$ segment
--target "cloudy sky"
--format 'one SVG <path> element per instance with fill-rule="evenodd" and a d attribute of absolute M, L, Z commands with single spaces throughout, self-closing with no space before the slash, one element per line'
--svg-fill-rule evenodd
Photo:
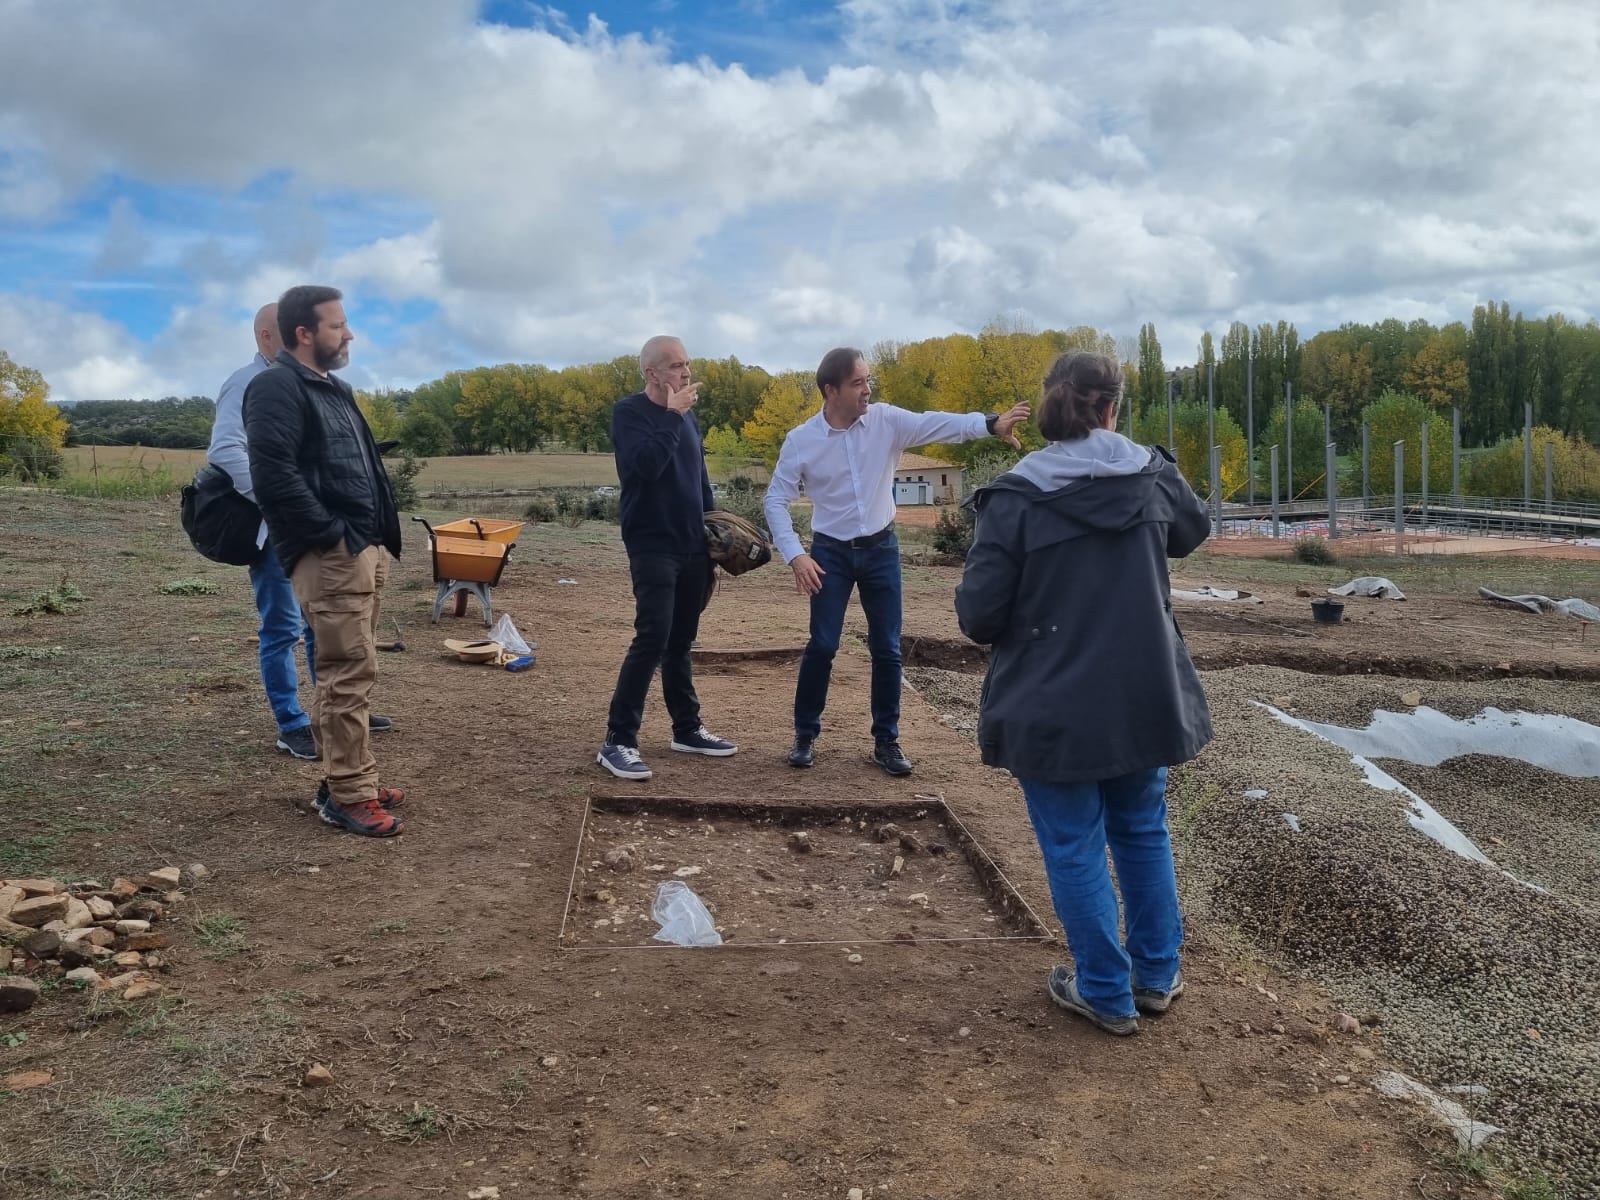
<path fill-rule="evenodd" d="M 455 367 L 502 361 L 581 362 L 633 352 L 653 332 L 680 332 L 692 353 L 781 367 L 811 366 L 828 346 L 976 330 L 1001 313 L 1044 327 L 1092 324 L 1125 337 L 1154 320 L 1171 360 L 1191 357 L 1199 331 L 1239 320 L 1294 319 L 1305 334 L 1353 319 L 1467 319 L 1475 302 L 1500 297 L 1530 313 L 1600 316 L 1600 5 L 1591 0 L 1220 0 L 1204 6 L 1173 0 L 619 0 L 542 4 L 518 0 L 346 0 L 300 5 L 182 0 L 0 0 L 0 348 L 45 372 L 58 399 L 209 393 L 251 353 L 250 313 L 293 282 L 328 282 L 345 289 L 357 339 L 348 376 L 359 385 L 413 385 Z"/>

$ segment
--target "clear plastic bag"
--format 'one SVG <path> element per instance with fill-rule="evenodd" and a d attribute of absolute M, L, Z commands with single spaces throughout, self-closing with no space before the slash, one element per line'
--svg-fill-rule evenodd
<path fill-rule="evenodd" d="M 490 632 L 488 640 L 497 642 L 514 656 L 530 655 L 537 645 L 523 639 L 508 614 L 502 614 Z"/>
<path fill-rule="evenodd" d="M 658 887 L 652 910 L 652 917 L 663 927 L 654 935 L 654 939 L 682 946 L 713 946 L 722 944 L 722 939 L 716 930 L 710 914 L 701 900 L 689 886 L 681 881 L 663 881 Z"/>

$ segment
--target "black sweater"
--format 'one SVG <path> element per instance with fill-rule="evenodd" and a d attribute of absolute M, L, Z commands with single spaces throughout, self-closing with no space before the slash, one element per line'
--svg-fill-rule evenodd
<path fill-rule="evenodd" d="M 704 554 L 706 549 L 703 514 L 714 506 L 699 433 L 692 411 L 681 415 L 653 402 L 642 391 L 620 399 L 613 408 L 610 431 L 621 488 L 620 514 L 622 538 L 629 553 Z"/>

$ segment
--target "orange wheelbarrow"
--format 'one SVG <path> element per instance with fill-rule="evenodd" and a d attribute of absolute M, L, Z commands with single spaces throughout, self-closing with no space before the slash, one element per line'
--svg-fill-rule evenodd
<path fill-rule="evenodd" d="M 413 520 L 422 523 L 429 534 L 434 582 L 438 585 L 431 620 L 436 624 L 448 600 L 454 595 L 456 617 L 465 615 L 469 595 L 478 596 L 486 629 L 493 624 L 490 589 L 498 584 L 524 522 L 468 518 L 432 527 L 423 517 L 415 516 Z"/>

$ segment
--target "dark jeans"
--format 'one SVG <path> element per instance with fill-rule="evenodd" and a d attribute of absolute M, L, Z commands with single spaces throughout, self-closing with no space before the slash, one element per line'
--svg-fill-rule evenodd
<path fill-rule="evenodd" d="M 902 611 L 902 579 L 897 537 L 892 532 L 886 540 L 868 549 L 852 549 L 848 543 L 816 534 L 810 554 L 824 572 L 820 591 L 810 598 L 810 636 L 800 662 L 795 701 L 795 733 L 815 737 L 820 734 L 833 662 L 840 643 L 844 619 L 853 587 L 858 589 L 867 624 L 871 669 L 870 694 L 873 736 L 878 741 L 897 740 L 902 680 L 901 637 Z"/>
<path fill-rule="evenodd" d="M 635 634 L 622 664 L 609 710 L 607 740 L 615 744 L 638 747 L 638 733 L 651 681 L 659 665 L 664 699 L 672 719 L 674 736 L 692 733 L 701 726 L 699 703 L 693 686 L 690 647 L 696 638 L 711 562 L 704 553 L 689 555 L 661 554 L 630 554 L 630 569 L 636 605 Z"/>

